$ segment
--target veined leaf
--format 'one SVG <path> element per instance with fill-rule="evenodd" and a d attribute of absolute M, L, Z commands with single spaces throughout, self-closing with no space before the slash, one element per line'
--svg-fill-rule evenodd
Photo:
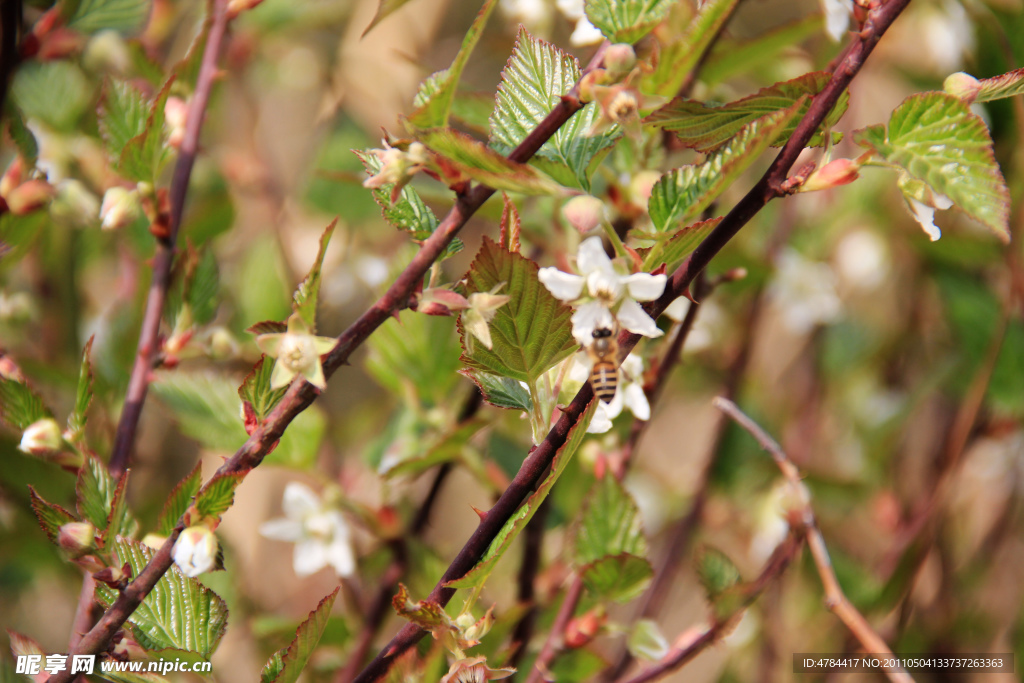
<path fill-rule="evenodd" d="M 786 24 L 744 41 L 731 40 L 723 36 L 713 46 L 707 60 L 701 67 L 699 75 L 700 80 L 709 86 L 720 83 L 759 64 L 765 63 L 783 50 L 821 32 L 823 28 L 823 17 L 819 14 L 814 14 L 791 23 Z"/>
<path fill-rule="evenodd" d="M 744 126 L 735 137 L 700 164 L 683 166 L 664 175 L 654 186 L 649 202 L 649 213 L 657 231 L 670 230 L 676 224 L 696 217 L 716 199 L 771 144 L 794 117 L 801 102 L 785 110 L 775 112 Z"/>
<path fill-rule="evenodd" d="M 522 410 L 528 412 L 532 410 L 532 400 L 528 391 L 519 381 L 477 370 L 465 369 L 460 372 L 472 380 L 480 390 L 484 400 L 490 404 L 499 408 Z"/>
<path fill-rule="evenodd" d="M 418 440 L 413 454 L 393 459 L 387 456 L 381 464 L 377 472 L 387 479 L 402 476 L 414 477 L 439 464 L 456 460 L 461 457 L 468 441 L 488 423 L 480 418 L 462 422 L 439 436 Z"/>
<path fill-rule="evenodd" d="M 271 389 L 271 379 L 275 360 L 262 355 L 252 370 L 244 379 L 238 390 L 238 395 L 246 406 L 246 412 L 251 411 L 257 423 L 262 422 L 270 413 L 287 391 L 287 386 L 276 389 Z M 279 332 L 283 332 L 286 328 L 282 328 Z"/>
<path fill-rule="evenodd" d="M 129 618 L 130 628 L 137 642 L 148 651 L 171 648 L 198 653 L 207 661 L 216 648 L 226 628 L 227 608 L 223 600 L 196 580 L 185 576 L 177 567 L 172 565 Z M 138 576 L 156 552 L 141 543 L 118 537 L 113 542 L 113 548 L 116 552 L 118 565 L 128 562 L 134 575 Z M 97 588 L 97 598 L 108 608 L 118 596 L 117 591 L 101 583 Z"/>
<path fill-rule="evenodd" d="M 585 4 L 586 15 L 591 24 L 600 29 L 607 39 L 613 43 L 634 43 L 651 31 L 666 15 L 673 4 L 672 0 L 588 0 Z"/>
<path fill-rule="evenodd" d="M 138 524 L 127 508 L 125 497 L 125 487 L 128 473 L 123 474 L 117 481 L 111 476 L 104 465 L 96 457 L 87 457 L 79 472 L 76 488 L 78 513 L 83 520 L 91 523 L 96 529 L 99 537 L 105 540 L 120 535 L 131 537 L 138 531 Z"/>
<path fill-rule="evenodd" d="M 461 173 L 476 181 L 498 190 L 534 195 L 564 195 L 567 191 L 550 177 L 531 166 L 512 161 L 467 135 L 451 129 L 438 129 L 424 132 L 420 138 L 434 153 L 442 157 L 441 163 L 451 165 Z"/>
<path fill-rule="evenodd" d="M 462 72 L 479 40 L 490 15 L 497 4 L 497 0 L 486 0 L 464 38 L 461 48 L 449 68 L 433 75 L 424 82 L 414 101 L 417 108 L 407 119 L 408 124 L 414 128 L 421 129 L 447 126 L 449 114 Z"/>
<path fill-rule="evenodd" d="M 42 399 L 25 384 L 0 376 L 0 419 L 13 428 L 23 430 L 39 420 L 53 416 L 43 403 Z"/>
<path fill-rule="evenodd" d="M 103 30 L 113 30 L 123 33 L 132 33 L 142 29 L 150 14 L 151 0 L 78 0 L 74 13 L 68 19 L 68 26 L 84 33 L 96 33 Z"/>
<path fill-rule="evenodd" d="M 665 97 L 674 97 L 699 62 L 701 58 L 730 16 L 739 0 L 707 0 L 701 7 L 696 17 L 688 24 L 681 37 L 661 47 L 654 70 L 642 79 L 640 89 L 644 92 Z"/>
<path fill-rule="evenodd" d="M 1016 96 L 1024 93 L 1024 67 L 998 76 L 978 80 L 963 72 L 954 73 L 944 81 L 944 90 L 949 93 L 965 100 L 968 104 L 976 102 L 981 103 Z"/>
<path fill-rule="evenodd" d="M 698 577 L 709 599 L 713 601 L 721 594 L 740 583 L 741 577 L 739 570 L 729 557 L 719 550 L 705 545 L 697 551 L 696 564 Z"/>
<path fill-rule="evenodd" d="M 313 651 L 323 635 L 335 600 L 340 589 L 340 586 L 320 601 L 318 605 L 297 628 L 295 637 L 287 647 L 275 653 L 261 671 L 261 683 L 295 683 L 306 665 Z"/>
<path fill-rule="evenodd" d="M 18 152 L 29 167 L 34 167 L 38 158 L 39 147 L 34 135 L 25 123 L 22 114 L 17 106 L 12 105 L 7 108 L 6 112 L 8 119 L 8 132 Z"/>
<path fill-rule="evenodd" d="M 144 95 L 126 82 L 110 82 L 105 95 L 99 118 L 99 127 L 114 165 L 119 173 L 130 180 L 153 182 L 166 155 L 164 145 L 164 106 L 170 91 L 171 80 L 166 84 L 151 104 Z"/>
<path fill-rule="evenodd" d="M 449 317 L 429 316 L 409 311 L 401 311 L 398 320 L 390 319 L 384 322 L 368 342 L 371 352 L 366 362 L 367 371 L 393 394 L 414 395 L 423 406 L 439 406 L 449 399 L 451 390 L 458 381 L 456 372 L 459 366 L 457 338 L 454 333 L 454 321 Z"/>
<path fill-rule="evenodd" d="M 721 216 L 711 219 L 695 223 L 680 230 L 665 241 L 647 249 L 638 250 L 643 259 L 642 270 L 649 272 L 662 263 L 666 264 L 667 270 L 671 270 L 694 250 L 721 221 Z"/>
<path fill-rule="evenodd" d="M 653 570 L 648 560 L 628 553 L 603 557 L 581 567 L 581 577 L 588 590 L 603 599 L 619 602 L 626 602 L 638 596 L 647 586 L 653 574 Z"/>
<path fill-rule="evenodd" d="M 856 143 L 874 151 L 885 161 L 928 185 L 932 190 L 947 197 L 962 211 L 990 229 L 1004 241 L 1009 241 L 1009 191 L 994 157 L 992 140 L 982 119 L 970 111 L 967 104 L 957 97 L 944 93 L 930 92 L 911 96 L 895 109 L 887 126 L 875 125 L 854 132 Z"/>
<path fill-rule="evenodd" d="M 511 56 L 503 72 L 497 93 L 494 111 L 490 119 L 490 146 L 505 155 L 509 154 L 554 108 L 580 77 L 579 61 L 549 43 L 531 36 L 525 29 L 521 29 Z M 537 156 L 569 171 L 579 187 L 589 191 L 590 165 L 595 156 L 611 147 L 619 133 L 612 131 L 591 137 L 586 135 L 599 115 L 597 103 L 589 103 L 565 123 L 538 151 Z M 555 170 L 544 167 L 550 175 L 557 175 Z"/>
<path fill-rule="evenodd" d="M 556 453 L 549 473 L 523 505 L 512 515 L 492 542 L 482 558 L 474 567 L 461 578 L 448 582 L 445 586 L 453 588 L 474 588 L 484 583 L 497 563 L 532 517 L 566 467 L 585 437 L 586 431 L 598 403 L 595 399 L 590 404 L 570 430 L 563 445 Z"/>
<path fill-rule="evenodd" d="M 831 79 L 827 72 L 811 72 L 794 79 L 774 84 L 750 96 L 719 107 L 709 107 L 698 101 L 679 97 L 645 118 L 644 122 L 672 131 L 685 146 L 705 152 L 715 149 L 733 137 L 746 125 L 768 114 L 789 108 L 806 95 L 817 95 Z M 771 144 L 780 147 L 795 130 L 797 123 L 810 107 L 810 100 L 805 99 L 794 117 Z M 849 92 L 844 93 L 822 124 L 821 129 L 826 130 L 835 125 L 849 107 Z M 821 146 L 825 138 L 819 130 L 812 137 L 807 146 Z M 832 140 L 837 143 L 842 136 L 835 132 Z"/>
<path fill-rule="evenodd" d="M 164 312 L 164 318 L 172 329 L 178 326 L 180 316 L 187 310 L 186 326 L 204 325 L 214 318 L 217 307 L 220 282 L 217 262 L 210 246 L 206 245 L 198 250 L 189 244 L 184 249 L 175 266 L 174 282 L 168 294 Z"/>
<path fill-rule="evenodd" d="M 194 505 L 199 514 L 204 517 L 214 517 L 218 518 L 233 505 L 234 492 L 246 475 L 248 471 L 235 473 L 216 475 L 203 487 L 196 497 Z"/>
<path fill-rule="evenodd" d="M 481 249 L 466 275 L 468 293 L 489 291 L 502 283 L 506 284 L 501 293 L 511 297 L 508 303 L 498 309 L 489 324 L 493 345 L 489 350 L 480 341 L 470 338 L 460 322 L 459 327 L 464 352 L 461 359 L 470 368 L 532 384 L 553 366 L 572 353 L 576 345 L 571 333 L 572 309 L 554 297 L 537 279 L 537 264 L 522 256 L 502 249 L 494 242 L 485 236 Z"/>
<path fill-rule="evenodd" d="M 168 537 L 182 515 L 191 504 L 193 498 L 199 491 L 201 484 L 201 463 L 197 462 L 192 471 L 176 485 L 169 495 L 159 516 L 157 525 L 158 533 Z"/>
<path fill-rule="evenodd" d="M 65 524 L 78 521 L 69 511 L 58 505 L 50 503 L 41 497 L 31 485 L 28 485 L 31 505 L 39 523 L 51 542 L 57 543 L 60 527 Z"/>
<path fill-rule="evenodd" d="M 322 264 L 329 242 L 337 223 L 335 218 L 325 230 L 320 239 L 318 253 L 307 275 L 299 285 L 294 295 L 294 309 L 305 321 L 311 333 L 315 333 L 316 327 L 316 310 L 320 286 Z"/>
<path fill-rule="evenodd" d="M 28 60 L 19 66 L 10 86 L 12 98 L 26 119 L 36 119 L 59 131 L 67 131 L 74 127 L 88 107 L 92 96 L 92 90 L 86 76 L 78 66 L 67 60 L 54 60 L 48 61 Z"/>
<path fill-rule="evenodd" d="M 93 398 L 93 377 L 90 365 L 89 359 L 94 337 L 90 337 L 83 351 L 79 377 L 74 408 L 68 418 L 69 441 L 77 444 L 84 436 L 84 431 L 86 420 L 86 412 Z"/>
<path fill-rule="evenodd" d="M 139 525 L 127 506 L 126 487 L 129 472 L 125 472 L 118 480 L 111 500 L 110 511 L 107 517 L 106 523 L 102 529 L 101 539 L 104 547 L 109 539 L 117 537 L 133 538 L 138 533 Z"/>

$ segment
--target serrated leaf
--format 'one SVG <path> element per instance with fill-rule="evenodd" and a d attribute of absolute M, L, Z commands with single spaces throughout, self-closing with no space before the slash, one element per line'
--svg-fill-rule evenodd
<path fill-rule="evenodd" d="M 42 399 L 25 384 L 0 376 L 0 420 L 12 427 L 22 431 L 38 420 L 53 417 L 43 403 Z"/>
<path fill-rule="evenodd" d="M 649 272 L 662 263 L 666 264 L 666 268 L 670 273 L 677 264 L 685 258 L 709 235 L 722 219 L 721 216 L 707 220 L 698 222 L 681 229 L 669 238 L 650 248 L 637 250 L 643 259 L 642 270 Z"/>
<path fill-rule="evenodd" d="M 275 653 L 261 671 L 261 683 L 295 683 L 323 635 L 335 600 L 340 590 L 340 586 L 320 601 L 318 605 L 297 628 L 295 637 L 287 647 Z"/>
<path fill-rule="evenodd" d="M 482 135 L 487 135 L 489 130 L 489 119 L 494 107 L 494 95 L 486 92 L 457 92 L 453 100 L 451 110 L 451 117 L 463 128 Z"/>
<path fill-rule="evenodd" d="M 284 322 L 268 320 L 256 323 L 245 330 L 253 335 L 274 334 L 283 333 L 287 331 L 287 324 Z"/>
<path fill-rule="evenodd" d="M 126 82 L 114 81 L 108 85 L 100 112 L 99 127 L 116 170 L 129 180 L 154 182 L 164 155 L 164 106 L 170 90 L 171 80 L 166 84 L 152 103 L 140 92 Z"/>
<path fill-rule="evenodd" d="M 125 472 L 118 480 L 111 500 L 110 509 L 105 524 L 102 528 L 101 541 L 104 546 L 108 539 L 119 536 L 127 538 L 132 538 L 137 534 L 139 526 L 127 505 L 126 492 L 126 486 L 129 472 Z"/>
<path fill-rule="evenodd" d="M 450 129 L 435 129 L 423 132 L 420 136 L 421 141 L 436 154 L 443 158 L 442 164 L 450 165 L 469 178 L 498 190 L 533 195 L 565 195 L 567 190 L 545 174 L 530 165 L 514 162 L 464 133 Z"/>
<path fill-rule="evenodd" d="M 628 553 L 607 556 L 583 566 L 580 570 L 582 579 L 587 589 L 601 599 L 619 602 L 626 602 L 638 596 L 647 586 L 653 574 L 653 570 L 648 560 Z"/>
<path fill-rule="evenodd" d="M 520 382 L 507 377 L 503 377 L 478 370 L 465 369 L 460 372 L 472 380 L 480 390 L 485 401 L 494 406 L 500 408 L 522 410 L 528 412 L 532 410 L 533 403 L 528 390 L 522 386 Z"/>
<path fill-rule="evenodd" d="M 149 17 L 151 4 L 151 0 L 78 0 L 74 13 L 68 19 L 68 26 L 84 33 L 96 33 L 103 30 L 113 30 L 123 33 L 132 33 L 142 29 Z"/>
<path fill-rule="evenodd" d="M 586 431 L 598 403 L 596 400 L 591 402 L 579 419 L 571 428 L 563 445 L 555 455 L 548 475 L 541 481 L 536 490 L 508 520 L 492 542 L 479 562 L 463 576 L 446 584 L 449 588 L 472 588 L 483 585 L 499 560 L 509 548 L 517 536 L 528 523 L 555 483 L 561 475 L 586 436 Z"/>
<path fill-rule="evenodd" d="M 490 119 L 490 146 L 506 156 L 526 138 L 560 101 L 561 96 L 568 92 L 580 77 L 579 63 L 575 58 L 547 42 L 533 37 L 523 28 L 519 33 L 511 56 L 502 74 L 496 96 L 494 111 Z M 608 151 L 618 136 L 617 130 L 591 137 L 587 135 L 599 115 L 598 104 L 589 103 L 566 122 L 537 152 L 537 157 L 567 169 L 576 180 L 575 185 L 589 192 L 591 163 L 595 156 Z M 556 172 L 549 165 L 543 168 L 552 175 Z"/>
<path fill-rule="evenodd" d="M 293 308 L 305 321 L 311 334 L 316 331 L 316 311 L 321 279 L 321 270 L 324 258 L 330 239 L 337 224 L 336 217 L 327 227 L 321 236 L 317 255 L 309 271 L 297 288 L 293 297 Z"/>
<path fill-rule="evenodd" d="M 276 389 L 271 389 L 271 380 L 274 363 L 269 361 L 266 355 L 262 355 L 251 372 L 247 375 L 238 389 L 238 395 L 251 409 L 258 422 L 263 422 L 287 391 L 287 386 Z M 281 332 L 287 329 L 282 327 Z"/>
<path fill-rule="evenodd" d="M 35 119 L 58 131 L 70 131 L 85 112 L 92 97 L 92 90 L 86 76 L 78 66 L 66 60 L 53 60 L 49 61 L 27 60 L 18 67 L 11 84 L 12 99 L 27 119 Z"/>
<path fill-rule="evenodd" d="M 643 532 L 637 504 L 613 476 L 605 476 L 596 482 L 587 499 L 581 521 L 576 533 L 574 547 L 574 557 L 577 565 L 585 565 L 605 557 L 627 553 L 640 557 L 647 556 L 647 544 Z"/>
<path fill-rule="evenodd" d="M 189 258 L 183 263 L 184 269 L 181 286 L 181 301 L 188 304 L 193 325 L 205 325 L 213 319 L 216 313 L 219 301 L 219 289 L 220 285 L 219 270 L 215 255 L 210 247 L 206 245 L 198 251 L 188 248 Z"/>
<path fill-rule="evenodd" d="M 174 487 L 168 497 L 159 516 L 157 524 L 158 534 L 165 536 L 169 536 L 180 518 L 191 504 L 194 496 L 198 493 L 201 485 L 201 463 L 197 462 L 191 472 Z"/>
<path fill-rule="evenodd" d="M 677 224 L 697 217 L 727 188 L 736 180 L 771 143 L 793 118 L 800 104 L 796 104 L 791 108 L 773 113 L 744 126 L 738 134 L 700 164 L 683 166 L 664 175 L 654 186 L 649 201 L 649 213 L 656 229 L 660 231 L 670 230 Z"/>
<path fill-rule="evenodd" d="M 156 182 L 163 164 L 168 157 L 168 148 L 166 144 L 164 129 L 165 105 L 174 81 L 173 76 L 158 93 L 150 107 L 143 131 L 128 141 L 124 148 L 120 153 L 117 165 L 119 172 L 126 173 L 130 179 L 151 182 Z"/>
<path fill-rule="evenodd" d="M 724 24 L 732 14 L 739 0 L 706 0 L 701 6 L 697 15 L 686 27 L 681 37 L 661 47 L 653 71 L 644 75 L 641 81 L 641 90 L 646 93 L 666 97 L 674 97 L 695 68 L 711 44 L 720 33 Z"/>
<path fill-rule="evenodd" d="M 429 316 L 409 311 L 402 311 L 397 319 L 386 320 L 367 342 L 371 352 L 366 361 L 366 367 L 372 376 L 392 393 L 414 397 L 424 406 L 439 406 L 450 400 L 452 388 L 458 383 L 459 349 L 453 319 L 449 317 Z"/>
<path fill-rule="evenodd" d="M 466 275 L 467 293 L 488 292 L 502 282 L 506 285 L 500 292 L 511 297 L 507 304 L 498 308 L 489 324 L 493 345 L 489 350 L 481 342 L 469 339 L 460 319 L 459 328 L 464 351 L 460 360 L 474 369 L 532 384 L 549 369 L 572 353 L 577 347 L 571 333 L 572 308 L 557 299 L 538 281 L 538 265 L 518 254 L 505 251 L 485 236 L 481 249 Z"/>
<path fill-rule="evenodd" d="M 414 102 L 417 109 L 408 117 L 407 122 L 412 128 L 432 128 L 446 126 L 452 104 L 462 72 L 479 40 L 486 24 L 497 3 L 497 0 L 485 0 L 484 4 L 464 37 L 460 49 L 449 68 L 433 75 L 424 83 Z"/>
<path fill-rule="evenodd" d="M 132 633 L 139 644 L 147 650 L 178 649 L 198 653 L 207 661 L 216 648 L 226 629 L 227 607 L 223 600 L 195 579 L 187 577 L 173 564 L 129 618 Z M 156 552 L 141 543 L 117 537 L 112 544 L 119 565 L 127 562 L 137 577 Z M 119 592 L 101 583 L 97 588 L 97 597 L 107 608 L 116 600 Z"/>
<path fill-rule="evenodd" d="M 248 471 L 216 475 L 201 489 L 196 497 L 194 505 L 201 516 L 206 517 L 218 518 L 232 506 L 234 497 L 234 492 L 244 478 Z"/>
<path fill-rule="evenodd" d="M 84 430 L 86 422 L 86 413 L 92 400 L 93 392 L 93 376 L 89 360 L 94 337 L 90 337 L 83 351 L 79 377 L 74 408 L 68 418 L 68 440 L 77 444 L 84 436 Z"/>
<path fill-rule="evenodd" d="M 8 132 L 21 157 L 30 168 L 35 166 L 38 156 L 38 144 L 33 133 L 25 124 L 20 110 L 15 106 L 9 106 L 6 112 L 8 119 Z"/>
<path fill-rule="evenodd" d="M 673 4 L 672 0 L 587 0 L 585 7 L 586 15 L 591 24 L 600 29 L 606 38 L 613 43 L 634 43 L 651 31 L 667 14 Z"/>
<path fill-rule="evenodd" d="M 804 40 L 821 33 L 823 29 L 823 17 L 819 14 L 813 14 L 804 18 L 773 29 L 748 40 L 736 41 L 722 35 L 711 49 L 706 61 L 700 66 L 699 79 L 710 87 L 775 59 L 779 52 Z"/>
<path fill-rule="evenodd" d="M 697 551 L 696 566 L 698 577 L 709 599 L 713 601 L 719 596 L 740 583 L 741 577 L 738 569 L 729 557 L 719 550 L 705 545 Z"/>
<path fill-rule="evenodd" d="M 715 149 L 736 135 L 742 127 L 768 114 L 790 108 L 805 95 L 817 95 L 827 84 L 832 76 L 825 72 L 811 72 L 792 80 L 780 82 L 760 90 L 755 94 L 719 107 L 709 107 L 696 100 L 678 98 L 645 118 L 643 121 L 673 132 L 685 146 L 704 152 Z M 807 145 L 820 147 L 824 142 L 824 135 L 819 131 L 831 129 L 848 109 L 849 93 L 845 91 Z M 810 100 L 805 99 L 788 125 L 778 132 L 778 137 L 772 142 L 772 146 L 781 146 L 795 130 L 797 123 L 809 110 Z M 837 132 L 833 137 L 833 142 L 838 142 L 841 137 Z"/>
<path fill-rule="evenodd" d="M 50 503 L 41 497 L 30 484 L 29 487 L 31 506 L 39 523 L 51 542 L 57 543 L 60 527 L 65 524 L 78 521 L 69 511 L 58 505 Z"/>
<path fill-rule="evenodd" d="M 453 428 L 433 438 L 417 439 L 416 447 L 411 454 L 407 453 L 395 460 L 382 462 L 378 472 L 382 476 L 387 479 L 403 476 L 414 477 L 440 464 L 458 459 L 462 454 L 468 442 L 487 422 L 481 419 L 472 419 L 460 423 Z"/>
<path fill-rule="evenodd" d="M 76 484 L 77 508 L 80 517 L 94 526 L 102 537 L 110 538 L 119 534 L 129 536 L 133 535 L 137 529 L 137 523 L 127 509 L 125 498 L 126 472 L 117 481 L 111 476 L 104 465 L 97 458 L 89 456 L 85 461 L 79 472 Z"/>
<path fill-rule="evenodd" d="M 1009 192 L 994 156 L 991 137 L 982 119 L 970 111 L 967 104 L 958 98 L 944 93 L 931 92 L 911 96 L 895 109 L 887 126 L 876 125 L 853 132 L 855 142 L 874 151 L 885 161 L 928 185 L 932 190 L 949 198 L 957 208 L 989 228 L 1005 241 L 1009 241 Z"/>

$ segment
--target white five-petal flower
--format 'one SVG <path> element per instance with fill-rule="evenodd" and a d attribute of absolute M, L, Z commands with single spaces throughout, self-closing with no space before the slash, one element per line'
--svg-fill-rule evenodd
<path fill-rule="evenodd" d="M 308 576 L 329 565 L 341 576 L 351 576 L 355 570 L 355 558 L 351 543 L 351 535 L 349 527 L 338 509 L 324 505 L 320 498 L 309 487 L 297 482 L 291 482 L 285 488 L 282 506 L 285 517 L 271 520 L 261 525 L 260 532 L 264 537 L 276 540 L 294 542 L 293 568 L 297 576 Z"/>
<path fill-rule="evenodd" d="M 657 337 L 663 334 L 657 327 L 654 320 L 643 310 L 637 301 L 652 301 L 663 293 L 668 278 L 663 274 L 637 273 L 623 276 L 617 273 L 611 260 L 605 253 L 600 237 L 595 236 L 582 241 L 577 254 L 577 268 L 579 275 L 564 272 L 550 266 L 540 269 L 538 276 L 542 284 L 558 299 L 579 304 L 571 320 L 575 340 L 585 347 L 593 341 L 593 332 L 597 329 L 614 329 L 616 319 L 620 326 L 632 332 L 650 337 Z"/>
<path fill-rule="evenodd" d="M 257 346 L 265 353 L 276 360 L 271 379 L 271 388 L 275 389 L 287 386 L 296 375 L 302 375 L 310 383 L 322 390 L 326 389 L 326 382 L 320 355 L 330 352 L 337 343 L 336 339 L 313 335 L 301 315 L 296 312 L 287 320 L 287 331 L 283 333 L 271 333 L 259 335 L 256 339 Z"/>

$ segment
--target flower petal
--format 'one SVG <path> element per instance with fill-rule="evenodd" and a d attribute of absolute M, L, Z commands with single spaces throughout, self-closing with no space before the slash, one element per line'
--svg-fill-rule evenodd
<path fill-rule="evenodd" d="M 643 371 L 643 361 L 641 357 L 634 353 L 630 353 L 623 361 L 620 367 L 621 372 L 628 377 L 635 381 L 641 378 Z"/>
<path fill-rule="evenodd" d="M 318 355 L 323 355 L 328 353 L 334 349 L 338 342 L 335 338 L 319 336 L 313 336 L 312 339 L 315 350 Z"/>
<path fill-rule="evenodd" d="M 335 539 L 326 549 L 326 554 L 328 562 L 335 570 L 339 576 L 346 577 L 352 576 L 355 572 L 355 559 L 353 551 L 349 543 L 345 540 Z"/>
<path fill-rule="evenodd" d="M 320 497 L 310 488 L 296 480 L 288 483 L 284 491 L 282 507 L 285 516 L 289 519 L 301 522 L 305 516 L 319 511 L 321 507 Z"/>
<path fill-rule="evenodd" d="M 568 377 L 571 381 L 583 383 L 588 381 L 592 364 L 586 353 L 582 352 L 577 352 L 572 359 L 572 364 L 568 372 Z"/>
<path fill-rule="evenodd" d="M 463 321 L 466 331 L 476 337 L 488 350 L 493 349 L 493 344 L 488 323 L 480 312 L 474 309 L 469 309 L 463 313 Z"/>
<path fill-rule="evenodd" d="M 271 389 L 278 389 L 289 385 L 296 373 L 280 360 L 276 360 L 274 368 L 271 377 Z"/>
<path fill-rule="evenodd" d="M 625 404 L 636 418 L 643 421 L 649 420 L 651 412 L 650 406 L 642 387 L 639 383 L 630 383 L 623 392 Z"/>
<path fill-rule="evenodd" d="M 257 336 L 255 341 L 259 349 L 271 357 L 277 357 L 280 345 L 285 335 L 284 333 L 272 333 Z"/>
<path fill-rule="evenodd" d="M 631 332 L 654 338 L 662 336 L 663 332 L 657 328 L 655 322 L 642 308 L 637 302 L 627 297 L 623 302 L 616 315 L 620 325 Z"/>
<path fill-rule="evenodd" d="M 598 406 L 590 423 L 587 428 L 586 432 L 592 434 L 599 434 L 604 433 L 610 430 L 612 426 L 611 420 L 607 415 L 605 406 L 602 402 L 598 402 Z"/>
<path fill-rule="evenodd" d="M 664 274 L 652 275 L 648 273 L 637 273 L 621 279 L 626 286 L 630 296 L 637 301 L 651 301 L 656 299 L 663 294 L 668 277 Z"/>
<path fill-rule="evenodd" d="M 577 269 L 585 276 L 593 272 L 603 272 L 615 276 L 611 261 L 605 252 L 601 237 L 593 236 L 580 243 L 577 255 Z"/>
<path fill-rule="evenodd" d="M 609 310 L 601 303 L 593 301 L 580 306 L 573 315 L 571 319 L 573 327 L 572 333 L 577 342 L 585 347 L 590 345 L 593 341 L 593 333 L 595 329 L 614 329 L 614 318 Z"/>
<path fill-rule="evenodd" d="M 610 403 L 604 404 L 605 413 L 610 420 L 613 420 L 621 414 L 624 404 L 623 393 L 622 389 L 621 385 L 616 387 L 616 392 Z"/>
<path fill-rule="evenodd" d="M 327 549 L 322 542 L 314 540 L 303 540 L 296 544 L 293 557 L 293 568 L 297 576 L 307 576 L 317 572 L 328 564 Z"/>
<path fill-rule="evenodd" d="M 554 267 L 546 267 L 540 269 L 538 273 L 538 279 L 555 297 L 563 301 L 573 301 L 581 296 L 586 279 L 580 276 L 564 272 Z"/>
<path fill-rule="evenodd" d="M 277 518 L 263 523 L 259 528 L 259 533 L 266 538 L 279 541 L 294 542 L 302 538 L 303 530 L 301 522 L 292 519 L 282 518 Z"/>
<path fill-rule="evenodd" d="M 326 390 L 326 379 L 323 370 L 322 363 L 318 356 L 315 361 L 305 368 L 302 373 L 309 383 L 317 387 L 322 390 Z"/>

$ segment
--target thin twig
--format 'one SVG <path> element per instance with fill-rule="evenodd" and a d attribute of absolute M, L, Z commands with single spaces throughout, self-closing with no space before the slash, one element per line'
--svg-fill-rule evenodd
<path fill-rule="evenodd" d="M 226 0 L 217 0 L 212 5 L 213 17 L 187 118 L 185 132 L 173 172 L 169 195 L 169 223 L 167 236 L 158 240 L 153 262 L 153 272 L 135 359 L 108 467 L 113 478 L 119 477 L 128 467 L 142 410 L 146 397 L 155 361 L 159 353 L 159 331 L 173 266 L 175 246 L 181 223 L 191 173 L 198 151 L 200 133 L 216 73 L 220 50 L 228 21 Z"/>
<path fill-rule="evenodd" d="M 717 397 L 712 403 L 754 437 L 761 447 L 770 453 L 783 475 L 792 487 L 796 498 L 803 501 L 802 509 L 797 510 L 801 530 L 807 542 L 823 585 L 826 606 L 843 622 L 868 653 L 883 654 L 892 658 L 892 652 L 886 643 L 845 596 L 834 572 L 828 552 L 797 468 L 787 456 L 779 444 L 733 402 L 723 397 Z M 912 683 L 913 679 L 903 668 L 884 670 L 892 683 Z"/>
<path fill-rule="evenodd" d="M 549 510 L 552 504 L 550 496 L 543 501 L 524 531 L 523 555 L 517 579 L 517 603 L 525 607 L 525 611 L 516 624 L 511 637 L 511 651 L 504 666 L 515 668 L 527 650 L 532 637 L 538 610 L 535 600 L 535 592 L 534 583 L 541 564 L 544 534 Z"/>
<path fill-rule="evenodd" d="M 550 679 L 550 673 L 549 668 L 560 648 L 568 625 L 574 615 L 583 593 L 584 584 L 581 577 L 577 574 L 573 578 L 549 632 L 548 638 L 534 662 L 532 670 L 525 683 L 539 683 Z"/>

